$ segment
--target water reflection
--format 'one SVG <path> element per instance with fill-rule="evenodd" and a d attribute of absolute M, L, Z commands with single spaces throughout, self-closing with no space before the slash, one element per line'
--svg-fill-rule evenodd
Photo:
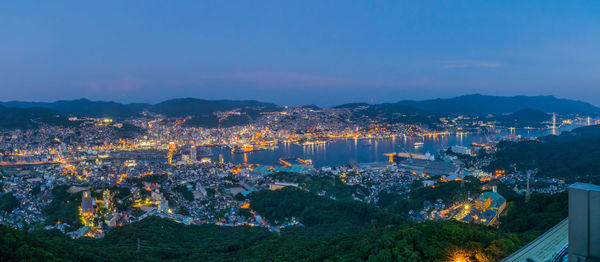
<path fill-rule="evenodd" d="M 325 144 L 316 144 L 303 146 L 290 143 L 281 143 L 277 149 L 261 151 L 244 154 L 235 154 L 225 147 L 214 147 L 212 151 L 215 157 L 222 153 L 226 162 L 271 165 L 278 165 L 278 158 L 294 158 L 311 159 L 316 167 L 331 165 L 341 165 L 353 162 L 361 163 L 387 161 L 388 157 L 383 154 L 394 152 L 406 152 L 438 154 L 439 150 L 455 145 L 467 146 L 474 142 L 479 143 L 497 140 L 502 136 L 511 134 L 529 137 L 537 137 L 547 135 L 553 130 L 516 129 L 492 135 L 469 134 L 441 135 L 417 137 L 402 136 L 402 139 L 391 138 L 381 139 L 341 139 Z M 576 126 L 562 128 L 558 131 L 573 130 Z M 416 142 L 421 142 L 424 144 L 414 147 Z"/>

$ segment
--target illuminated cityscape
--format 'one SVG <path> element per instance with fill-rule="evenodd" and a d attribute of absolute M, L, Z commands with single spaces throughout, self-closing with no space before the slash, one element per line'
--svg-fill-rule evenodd
<path fill-rule="evenodd" d="M 597 69 L 600 65 L 600 4 L 593 2 L 504 1 L 500 2 L 307 1 L 184 1 L 170 2 L 149 0 L 139 3 L 133 1 L 0 3 L 0 208 L 0 261 L 336 261 L 577 262 L 600 261 L 600 92 Z"/>

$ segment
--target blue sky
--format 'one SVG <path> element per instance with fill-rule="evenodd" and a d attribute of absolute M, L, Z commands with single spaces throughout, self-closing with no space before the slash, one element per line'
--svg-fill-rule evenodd
<path fill-rule="evenodd" d="M 495 95 L 548 95 L 583 100 L 600 106 L 600 3 L 592 1 L 158 1 L 0 1 L 0 100 L 50 101 L 85 97 L 96 100 L 112 100 L 122 102 L 154 102 L 177 97 L 193 97 L 211 99 L 254 99 L 282 104 L 306 104 L 331 105 L 349 102 L 390 102 L 405 99 L 425 99 L 475 93 Z"/>

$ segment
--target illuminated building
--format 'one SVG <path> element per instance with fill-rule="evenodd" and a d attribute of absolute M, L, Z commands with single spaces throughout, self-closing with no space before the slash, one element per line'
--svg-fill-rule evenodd
<path fill-rule="evenodd" d="M 494 176 L 496 177 L 505 176 L 506 172 L 506 171 L 502 169 L 498 169 L 494 171 Z"/>
<path fill-rule="evenodd" d="M 196 146 L 191 146 L 190 151 L 190 160 L 193 164 L 194 163 L 197 161 L 197 150 Z"/>
<path fill-rule="evenodd" d="M 469 155 L 473 154 L 472 153 L 471 149 L 467 147 L 455 145 L 451 147 L 452 152 L 460 154 Z"/>
<path fill-rule="evenodd" d="M 487 225 L 491 225 L 495 224 L 498 220 L 499 215 L 504 211 L 506 205 L 506 201 L 504 197 L 497 193 L 492 191 L 488 191 L 482 193 L 475 201 L 476 208 L 483 213 L 479 217 L 479 221 L 483 224 Z"/>
<path fill-rule="evenodd" d="M 93 215 L 93 214 L 95 211 L 94 205 L 95 205 L 94 200 L 91 196 L 91 194 L 89 190 L 85 190 L 87 191 L 83 191 L 82 195 L 82 199 L 81 210 L 82 214 L 87 215 Z"/>
<path fill-rule="evenodd" d="M 110 191 L 108 190 L 104 190 L 103 193 L 103 204 L 106 209 L 110 211 L 111 210 L 113 209 L 112 195 Z"/>

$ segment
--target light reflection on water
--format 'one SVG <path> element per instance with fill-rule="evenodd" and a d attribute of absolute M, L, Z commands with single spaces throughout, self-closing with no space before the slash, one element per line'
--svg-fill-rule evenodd
<path fill-rule="evenodd" d="M 475 134 L 459 134 L 416 137 L 387 138 L 383 139 L 341 139 L 325 144 L 318 144 L 303 146 L 290 143 L 281 143 L 278 148 L 272 150 L 258 151 L 245 154 L 233 154 L 229 148 L 215 147 L 212 150 L 214 160 L 218 159 L 219 154 L 223 155 L 225 162 L 271 165 L 279 165 L 279 158 L 295 158 L 310 159 L 316 167 L 348 164 L 352 162 L 362 163 L 387 161 L 388 157 L 383 154 L 394 152 L 431 153 L 437 155 L 440 149 L 444 149 L 454 145 L 468 146 L 474 142 L 480 143 L 500 139 L 503 135 L 508 135 L 511 131 L 507 130 L 498 134 L 489 135 Z M 550 134 L 552 130 L 528 129 L 517 129 L 513 133 L 526 137 L 537 137 Z M 559 129 L 560 132 L 570 130 L 578 126 L 570 126 Z M 415 147 L 415 142 L 423 142 L 422 146 Z"/>

